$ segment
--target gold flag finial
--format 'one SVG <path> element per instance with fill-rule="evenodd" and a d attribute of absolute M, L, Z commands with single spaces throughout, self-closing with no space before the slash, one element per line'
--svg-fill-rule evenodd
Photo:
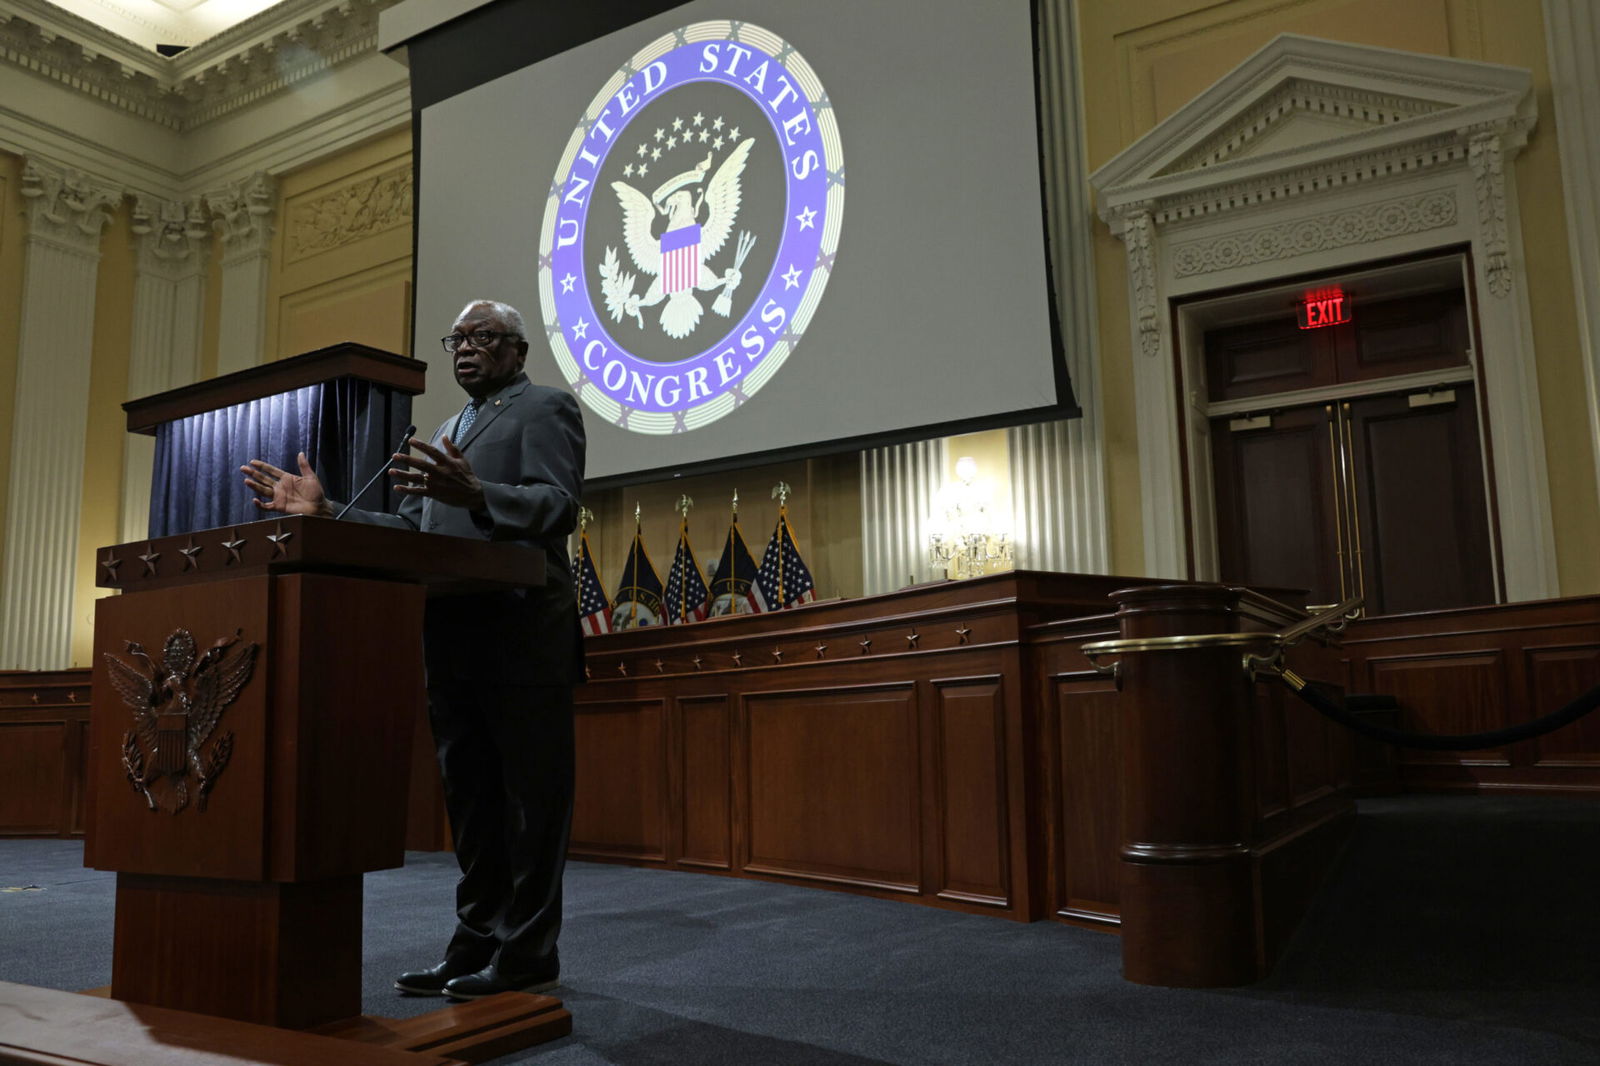
<path fill-rule="evenodd" d="M 791 493 L 791 487 L 785 482 L 781 480 L 773 487 L 771 497 L 778 499 L 781 508 L 785 507 L 787 498 Z"/>
<path fill-rule="evenodd" d="M 640 503 L 636 501 L 635 516 L 637 526 L 640 523 L 642 511 L 642 507 Z"/>
<path fill-rule="evenodd" d="M 736 487 L 733 492 L 732 505 L 732 511 L 735 517 L 737 516 L 738 505 L 739 501 L 738 491 Z"/>
<path fill-rule="evenodd" d="M 678 502 L 675 509 L 681 514 L 686 522 L 688 512 L 692 508 L 694 501 L 686 494 L 682 494 Z"/>

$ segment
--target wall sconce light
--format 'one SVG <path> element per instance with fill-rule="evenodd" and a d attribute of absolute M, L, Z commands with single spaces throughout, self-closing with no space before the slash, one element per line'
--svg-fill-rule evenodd
<path fill-rule="evenodd" d="M 943 567 L 950 579 L 964 579 L 996 570 L 1010 569 L 1012 558 L 1009 524 L 992 513 L 992 492 L 989 484 L 977 482 L 977 464 L 971 456 L 963 456 L 956 463 L 957 483 L 944 485 L 936 496 L 933 511 L 927 522 L 929 559 L 934 565 Z"/>

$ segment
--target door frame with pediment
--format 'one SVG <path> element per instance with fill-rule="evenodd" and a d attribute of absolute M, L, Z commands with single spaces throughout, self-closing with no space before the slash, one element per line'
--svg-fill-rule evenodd
<path fill-rule="evenodd" d="M 1187 521 L 1192 471 L 1186 468 L 1180 404 L 1186 403 L 1176 352 L 1178 323 L 1172 304 L 1206 293 L 1271 286 L 1295 276 L 1335 276 L 1378 260 L 1396 260 L 1467 247 L 1476 294 L 1487 437 L 1507 600 L 1538 599 L 1558 595 L 1553 528 L 1512 162 L 1537 119 L 1531 77 L 1526 70 L 1284 34 L 1092 174 L 1101 216 L 1127 251 L 1146 574 L 1191 578 L 1200 521 Z"/>

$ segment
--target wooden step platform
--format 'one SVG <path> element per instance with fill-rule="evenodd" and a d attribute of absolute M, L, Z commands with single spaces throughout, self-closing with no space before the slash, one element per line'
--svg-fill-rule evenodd
<path fill-rule="evenodd" d="M 556 997 L 508 993 L 402 1020 L 360 1017 L 333 1023 L 317 1032 L 302 1032 L 64 991 L 0 982 L 0 1063 L 33 1066 L 399 1066 L 448 1066 L 481 1062 L 569 1034 L 572 1017 Z"/>

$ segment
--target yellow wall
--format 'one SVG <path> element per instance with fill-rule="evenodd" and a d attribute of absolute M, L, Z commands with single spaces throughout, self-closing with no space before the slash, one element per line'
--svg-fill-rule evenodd
<path fill-rule="evenodd" d="M 269 282 L 269 308 L 265 349 L 269 358 L 282 358 L 351 340 L 400 354 L 410 355 L 412 235 L 412 165 L 410 129 L 401 129 L 280 178 Z"/>
<path fill-rule="evenodd" d="M 1539 122 L 1529 144 L 1514 164 L 1529 289 L 1562 594 L 1573 595 L 1600 592 L 1600 553 L 1593 548 L 1600 515 L 1577 341 L 1555 125 L 1539 4 L 1524 0 L 1229 0 L 1124 0 L 1118 3 L 1084 0 L 1079 3 L 1088 166 L 1096 169 L 1282 32 L 1523 67 L 1531 71 L 1538 96 Z M 1097 277 L 1113 572 L 1141 573 L 1144 559 L 1125 250 L 1103 225 L 1097 225 L 1094 254 Z"/>
<path fill-rule="evenodd" d="M 96 588 L 96 549 L 121 541 L 120 504 L 126 424 L 121 405 L 127 398 L 127 380 L 132 326 L 135 262 L 128 203 L 124 200 L 102 231 L 101 256 L 97 273 L 94 330 L 91 358 L 84 468 L 71 629 L 72 666 L 92 666 L 94 601 L 109 592 Z"/>

